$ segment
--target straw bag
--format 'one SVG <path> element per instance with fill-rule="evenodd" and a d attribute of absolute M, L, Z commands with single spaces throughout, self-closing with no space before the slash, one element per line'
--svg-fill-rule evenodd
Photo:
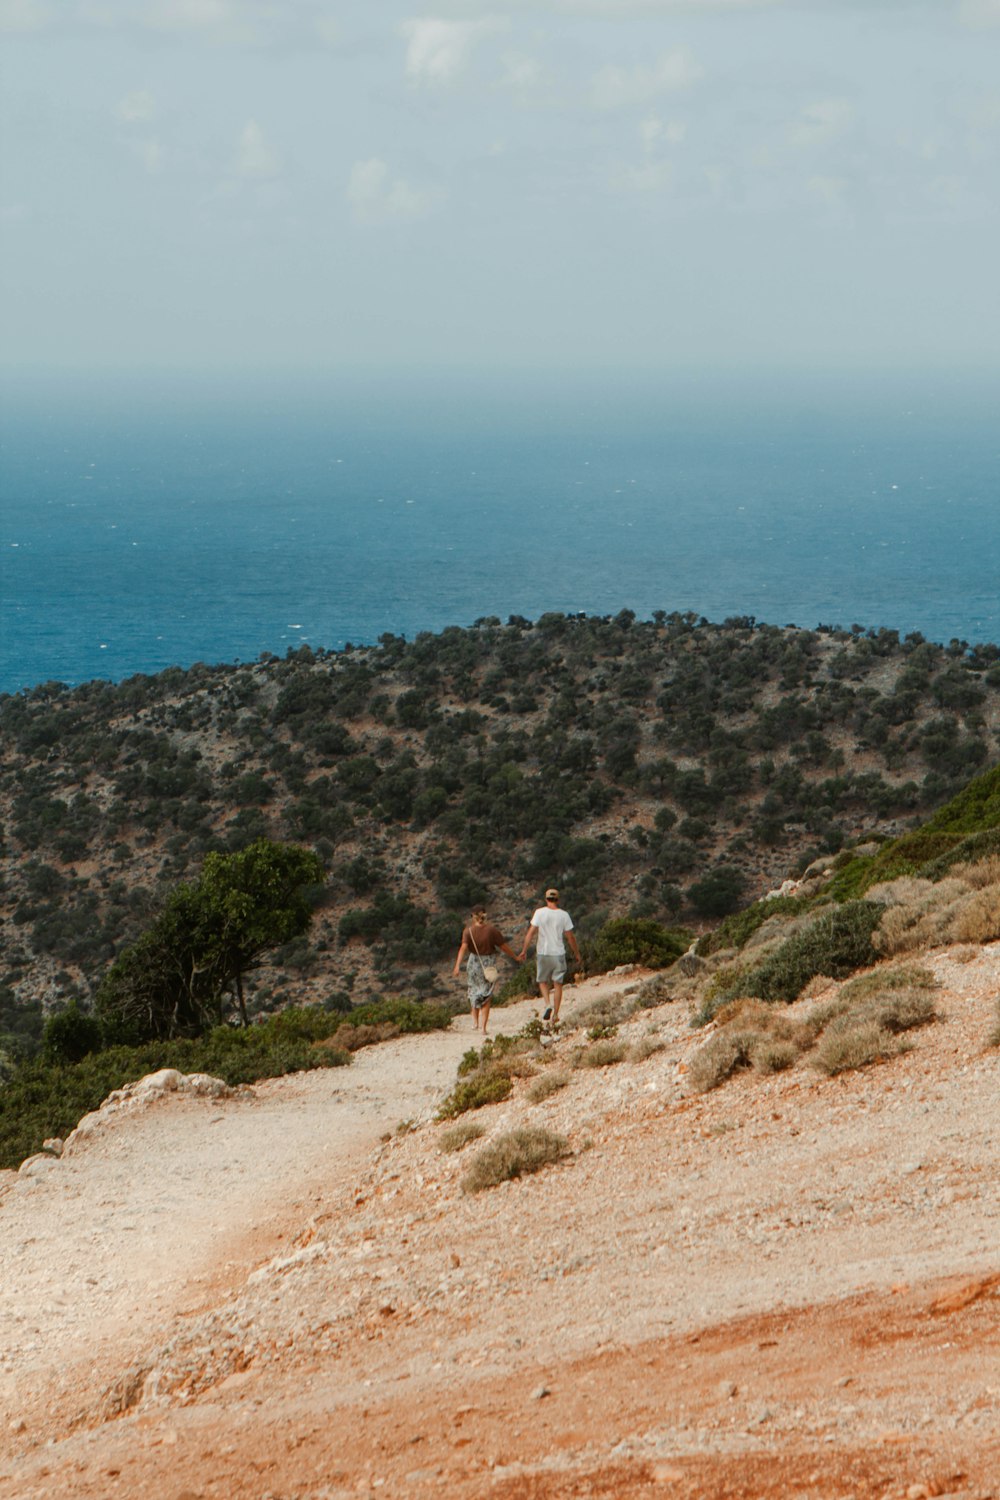
<path fill-rule="evenodd" d="M 492 985 L 496 983 L 499 978 L 499 971 L 495 964 L 489 964 L 483 963 L 473 936 L 471 922 L 469 928 L 469 937 L 477 957 L 480 957 L 480 961 L 482 965 L 483 975 L 486 982 Z"/>

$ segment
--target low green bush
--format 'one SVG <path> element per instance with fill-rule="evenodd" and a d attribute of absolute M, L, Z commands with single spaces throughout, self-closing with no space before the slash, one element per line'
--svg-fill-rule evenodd
<path fill-rule="evenodd" d="M 958 866 L 976 863 L 981 860 L 1000 854 L 1000 828 L 991 828 L 965 837 L 947 852 L 921 866 L 918 872 L 921 878 L 939 881 L 954 870 Z"/>
<path fill-rule="evenodd" d="M 561 1136 L 537 1127 L 523 1127 L 498 1137 L 480 1151 L 462 1182 L 462 1190 L 466 1193 L 477 1193 L 524 1175 L 531 1174 L 566 1157 L 569 1151 L 568 1142 Z"/>
<path fill-rule="evenodd" d="M 82 1010 L 74 998 L 65 1009 L 51 1016 L 45 1024 L 42 1037 L 42 1050 L 45 1060 L 50 1063 L 77 1063 L 89 1054 L 99 1051 L 103 1044 L 103 1029 L 98 1018 Z"/>
<path fill-rule="evenodd" d="M 439 1119 L 452 1119 L 465 1112 L 501 1102 L 510 1096 L 513 1088 L 513 1075 L 509 1068 L 500 1063 L 488 1063 L 457 1084 L 439 1107 L 438 1114 Z"/>
<path fill-rule="evenodd" d="M 816 900 L 815 896 L 785 897 L 776 896 L 770 899 L 762 899 L 738 912 L 726 917 L 716 929 L 699 939 L 696 952 L 701 956 L 706 957 L 727 948 L 742 948 L 753 934 L 767 921 L 778 915 L 795 915 L 807 910 Z"/>
<path fill-rule="evenodd" d="M 98 1108 L 111 1092 L 163 1068 L 175 1068 L 185 1073 L 207 1073 L 235 1086 L 296 1071 L 345 1065 L 351 1061 L 349 1052 L 314 1047 L 311 1012 L 285 1012 L 249 1029 L 221 1025 L 199 1039 L 147 1043 L 139 1047 L 118 1047 L 90 1053 L 77 1063 L 37 1060 L 22 1065 L 0 1092 L 0 1167 L 17 1167 L 24 1158 L 38 1151 L 46 1137 L 68 1135 L 84 1115 Z M 340 1017 L 331 1017 L 317 1008 L 316 1015 L 325 1016 L 328 1025 L 338 1025 Z"/>
<path fill-rule="evenodd" d="M 536 968 L 534 960 L 529 960 L 520 966 L 500 987 L 495 993 L 493 1000 L 493 1005 L 503 1005 L 513 1000 L 531 997 L 537 995 Z"/>
<path fill-rule="evenodd" d="M 850 902 L 819 918 L 804 930 L 793 935 L 746 975 L 742 992 L 772 1002 L 790 1002 L 796 998 L 811 978 L 820 974 L 839 980 L 875 962 L 878 957 L 870 939 L 885 909 L 878 903 L 858 900 Z"/>
<path fill-rule="evenodd" d="M 626 917 L 613 919 L 604 925 L 586 949 L 586 968 L 592 973 L 602 973 L 625 964 L 635 964 L 648 968 L 658 969 L 667 967 L 686 951 L 692 940 L 692 934 L 680 929 L 668 929 L 652 919 Z"/>

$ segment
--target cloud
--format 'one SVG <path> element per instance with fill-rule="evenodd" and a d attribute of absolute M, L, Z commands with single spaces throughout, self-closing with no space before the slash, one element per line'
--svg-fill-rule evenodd
<path fill-rule="evenodd" d="M 153 139 L 142 141 L 131 142 L 131 150 L 140 163 L 147 174 L 154 175 L 159 172 L 163 164 L 164 158 L 163 148 L 158 140 Z"/>
<path fill-rule="evenodd" d="M 788 135 L 793 145 L 804 147 L 822 145 L 842 135 L 853 123 L 854 109 L 850 102 L 843 99 L 830 99 L 813 103 L 802 110 L 798 119 L 789 127 Z"/>
<path fill-rule="evenodd" d="M 680 47 L 663 53 L 652 66 L 637 65 L 632 67 L 609 65 L 601 69 L 594 77 L 591 90 L 592 102 L 599 108 L 608 110 L 647 105 L 663 93 L 683 90 L 692 86 L 704 76 L 704 70 L 687 48 Z"/>
<path fill-rule="evenodd" d="M 401 24 L 400 31 L 407 40 L 405 71 L 407 76 L 418 83 L 441 84 L 450 82 L 465 71 L 477 42 L 484 36 L 502 29 L 502 23 L 491 17 L 469 21 L 455 21 L 434 17 L 409 19 Z"/>
<path fill-rule="evenodd" d="M 386 162 L 380 158 L 375 157 L 354 163 L 347 187 L 347 197 L 356 221 L 360 223 L 372 224 L 414 220 L 426 213 L 431 203 L 430 195 L 414 187 L 401 178 L 392 176 Z"/>
<path fill-rule="evenodd" d="M 255 120 L 249 120 L 241 132 L 237 149 L 236 172 L 242 178 L 259 180 L 273 178 L 281 172 L 281 154 L 267 141 L 261 128 Z"/>
<path fill-rule="evenodd" d="M 684 123 L 677 121 L 665 122 L 653 114 L 646 118 L 639 127 L 640 140 L 647 155 L 661 145 L 674 146 L 681 144 L 686 137 L 687 128 Z"/>
<path fill-rule="evenodd" d="M 501 59 L 503 70 L 502 83 L 518 93 L 525 93 L 537 89 L 543 78 L 543 69 L 538 59 L 521 53 L 506 52 Z"/>
<path fill-rule="evenodd" d="M 154 118 L 155 110 L 155 102 L 151 93 L 147 90 L 135 90 L 124 96 L 117 105 L 116 112 L 118 119 L 127 124 L 147 122 Z"/>

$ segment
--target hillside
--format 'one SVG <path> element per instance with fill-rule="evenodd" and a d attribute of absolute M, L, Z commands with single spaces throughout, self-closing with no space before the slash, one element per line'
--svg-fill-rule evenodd
<path fill-rule="evenodd" d="M 346 1073 L 307 1073 L 220 1098 L 162 1091 L 109 1105 L 54 1157 L 0 1178 L 0 1230 L 4 1262 L 17 1251 L 18 1277 L 0 1286 L 0 1496 L 21 1500 L 105 1500 L 106 1495 L 340 1500 L 368 1496 L 567 1500 L 572 1497 L 781 1500 L 790 1495 L 885 1500 L 949 1495 L 958 1500 L 995 1500 L 1000 1462 L 1000 1391 L 996 1379 L 999 1104 L 995 998 L 1000 981 L 1000 943 L 918 955 L 934 981 L 937 1021 L 892 1061 L 831 1077 L 806 1067 L 765 1075 L 752 1070 L 702 1095 L 687 1082 L 706 1033 L 691 1031 L 689 1008 L 667 976 L 613 975 L 569 992 L 567 1026 L 540 1047 L 529 1001 L 495 1015 L 502 1033 L 535 1036 L 509 1099 L 474 1112 L 482 1136 L 455 1151 L 451 1125 L 434 1119 L 471 1033 L 463 1017 L 449 1034 L 400 1039 L 361 1054 Z M 469 1194 L 461 1186 L 477 1153 L 518 1127 L 552 1132 L 566 1140 L 562 1159 L 539 1174 Z M 794 1019 L 838 989 L 827 980 L 782 1014 Z M 585 1063 L 602 1038 L 621 1048 L 599 1068 Z"/>
<path fill-rule="evenodd" d="M 0 1288 L 0 1498 L 84 1500 L 165 1492 L 188 1497 L 500 1496 L 502 1500 L 683 1496 L 683 1500 L 782 1500 L 793 1493 L 839 1500 L 1000 1500 L 1000 1389 L 996 1382 L 1000 1104 L 1000 770 L 971 780 L 920 829 L 813 870 L 793 890 L 740 909 L 658 973 L 627 967 L 571 987 L 558 1026 L 543 1025 L 533 998 L 494 1009 L 492 1039 L 476 1049 L 468 1016 L 354 1052 L 351 1063 L 230 1089 L 209 1077 L 162 1073 L 115 1093 L 62 1141 L 0 1176 L 0 1259 L 18 1269 Z"/>
<path fill-rule="evenodd" d="M 500 922 L 519 930 L 540 886 L 556 881 L 586 936 L 607 916 L 628 913 L 704 926 L 822 856 L 864 839 L 893 837 L 930 813 L 996 755 L 1000 728 L 1000 649 L 824 626 L 814 631 L 660 614 L 645 623 L 624 611 L 612 618 L 548 616 L 497 622 L 335 653 L 300 650 L 249 665 L 193 668 L 70 689 L 52 683 L 0 701 L 0 927 L 5 957 L 0 983 L 0 1033 L 8 1050 L 38 1034 L 43 1010 L 92 993 L 116 951 L 146 924 L 169 888 L 195 872 L 207 850 L 236 850 L 261 834 L 302 842 L 319 851 L 330 873 L 311 940 L 298 939 L 258 976 L 251 1008 L 400 991 L 433 995 L 470 901 L 484 895 Z"/>

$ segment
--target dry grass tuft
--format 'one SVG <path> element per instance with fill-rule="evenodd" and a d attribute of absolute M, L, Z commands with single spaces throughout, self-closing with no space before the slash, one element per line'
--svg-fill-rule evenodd
<path fill-rule="evenodd" d="M 899 1050 L 899 1045 L 895 1038 L 872 1020 L 841 1029 L 835 1024 L 824 1034 L 810 1059 L 814 1067 L 831 1077 L 843 1071 L 858 1069 L 874 1062 L 894 1056 Z"/>
<path fill-rule="evenodd" d="M 469 1120 L 460 1122 L 441 1133 L 438 1143 L 440 1150 L 445 1153 L 454 1153 L 462 1149 L 473 1140 L 481 1138 L 485 1133 L 485 1127 L 474 1121 Z"/>
<path fill-rule="evenodd" d="M 877 968 L 844 982 L 839 991 L 839 998 L 845 1001 L 856 1002 L 897 990 L 922 989 L 932 991 L 940 987 L 939 982 L 931 970 L 919 964 L 907 964 L 886 968 Z"/>
<path fill-rule="evenodd" d="M 986 943 L 1000 938 L 1000 858 L 993 856 L 967 867 L 936 883 L 913 877 L 905 877 L 878 888 L 878 899 L 886 902 L 887 908 L 872 941 L 878 952 L 891 955 L 952 943 Z"/>
<path fill-rule="evenodd" d="M 538 1127 L 521 1127 L 498 1137 L 479 1152 L 462 1182 L 462 1190 L 466 1193 L 477 1193 L 518 1177 L 536 1172 L 564 1158 L 570 1150 L 565 1138 Z"/>
<path fill-rule="evenodd" d="M 652 1056 L 664 1050 L 665 1044 L 653 1034 L 648 1034 L 634 1043 L 630 1049 L 628 1054 L 629 1062 L 640 1063 Z"/>
<path fill-rule="evenodd" d="M 589 1047 L 578 1052 L 574 1058 L 574 1066 L 578 1067 L 601 1068 L 617 1064 L 625 1060 L 629 1050 L 627 1044 L 611 1037 L 594 1041 Z"/>
<path fill-rule="evenodd" d="M 988 1038 L 988 1045 L 994 1047 L 1000 1047 L 1000 998 L 996 1003 L 995 1025 Z"/>
<path fill-rule="evenodd" d="M 719 1030 L 691 1060 L 688 1077 L 691 1088 L 700 1094 L 718 1086 L 738 1070 L 749 1068 L 764 1076 L 794 1066 L 802 1056 L 821 1071 L 832 1074 L 897 1054 L 904 1046 L 897 1039 L 899 1034 L 928 1023 L 936 1017 L 932 991 L 938 987 L 934 974 L 915 964 L 870 972 L 842 985 L 836 994 L 816 1004 L 804 1017 L 793 1018 L 756 999 L 732 1001 L 718 1012 Z"/>
<path fill-rule="evenodd" d="M 635 998 L 618 995 L 608 995 L 594 1000 L 579 1009 L 573 1016 L 574 1025 L 605 1034 L 611 1031 L 628 1018 L 636 1008 Z"/>
<path fill-rule="evenodd" d="M 540 1103 L 568 1085 L 570 1081 L 570 1075 L 560 1070 L 554 1070 L 546 1072 L 535 1078 L 526 1091 L 526 1096 L 530 1103 Z"/>

